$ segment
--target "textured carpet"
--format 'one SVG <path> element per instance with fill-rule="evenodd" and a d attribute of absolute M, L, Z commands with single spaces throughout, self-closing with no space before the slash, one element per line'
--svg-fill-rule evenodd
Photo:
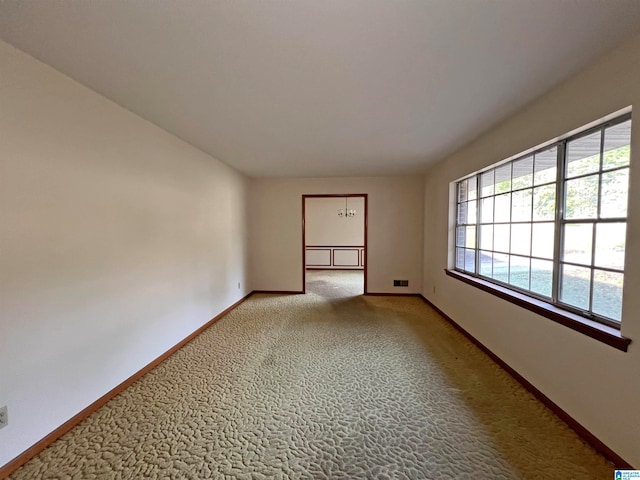
<path fill-rule="evenodd" d="M 327 279 L 333 275 L 320 273 L 308 281 L 311 292 L 306 295 L 255 295 L 13 474 L 12 479 L 56 478 L 325 479 L 517 479 L 612 479 L 613 466 L 582 442 L 578 436 L 418 298 L 340 296 Z"/>
<path fill-rule="evenodd" d="M 361 270 L 307 270 L 306 275 L 306 280 L 307 292 L 312 293 L 327 298 L 353 297 L 364 293 L 364 272 Z"/>

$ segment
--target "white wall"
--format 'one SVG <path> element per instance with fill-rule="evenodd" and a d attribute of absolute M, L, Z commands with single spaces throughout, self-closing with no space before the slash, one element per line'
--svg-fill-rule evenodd
<path fill-rule="evenodd" d="M 0 466 L 6 463 L 250 291 L 246 271 L 246 179 L 223 164 L 0 41 L 0 366 L 0 405 L 9 405 L 9 425 L 0 431 Z"/>
<path fill-rule="evenodd" d="M 417 177 L 332 178 L 250 179 L 250 273 L 254 289 L 297 291 L 302 291 L 302 194 L 327 194 L 368 193 L 368 292 L 420 293 L 422 289 L 423 205 L 423 178 Z M 393 288 L 392 279 L 409 279 L 409 288 Z"/>
<path fill-rule="evenodd" d="M 364 197 L 354 197 L 348 198 L 348 209 L 356 209 L 356 216 L 349 218 L 338 216 L 337 211 L 345 208 L 345 197 L 306 198 L 306 245 L 347 246 L 357 246 L 364 245 Z"/>
<path fill-rule="evenodd" d="M 425 232 L 424 295 L 616 452 L 633 465 L 640 468 L 640 314 L 640 164 L 640 118 L 633 119 L 631 180 L 622 333 L 633 340 L 628 352 L 622 352 L 445 275 L 451 222 L 448 185 L 456 179 L 570 131 L 629 105 L 640 113 L 640 35 L 626 43 L 433 168 L 427 176 L 425 184 Z"/>

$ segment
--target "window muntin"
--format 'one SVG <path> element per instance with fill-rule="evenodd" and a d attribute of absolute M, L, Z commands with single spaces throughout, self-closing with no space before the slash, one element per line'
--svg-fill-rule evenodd
<path fill-rule="evenodd" d="M 619 326 L 621 319 L 629 171 L 631 118 L 629 114 L 582 133 L 565 139 L 543 149 L 497 166 L 457 182 L 457 207 L 455 269 L 530 295 L 571 311 L 613 326 Z"/>

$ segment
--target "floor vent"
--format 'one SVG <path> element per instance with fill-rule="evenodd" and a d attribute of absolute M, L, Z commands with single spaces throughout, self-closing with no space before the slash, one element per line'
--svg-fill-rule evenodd
<path fill-rule="evenodd" d="M 408 280 L 393 280 L 393 286 L 396 287 L 408 287 Z"/>

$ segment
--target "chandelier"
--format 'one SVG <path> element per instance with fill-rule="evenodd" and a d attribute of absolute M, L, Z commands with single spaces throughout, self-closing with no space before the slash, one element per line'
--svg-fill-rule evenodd
<path fill-rule="evenodd" d="M 348 197 L 345 197 L 345 208 L 343 209 L 338 209 L 337 212 L 339 217 L 350 218 L 355 216 L 356 214 L 356 210 L 354 209 L 349 209 L 348 206 Z"/>

